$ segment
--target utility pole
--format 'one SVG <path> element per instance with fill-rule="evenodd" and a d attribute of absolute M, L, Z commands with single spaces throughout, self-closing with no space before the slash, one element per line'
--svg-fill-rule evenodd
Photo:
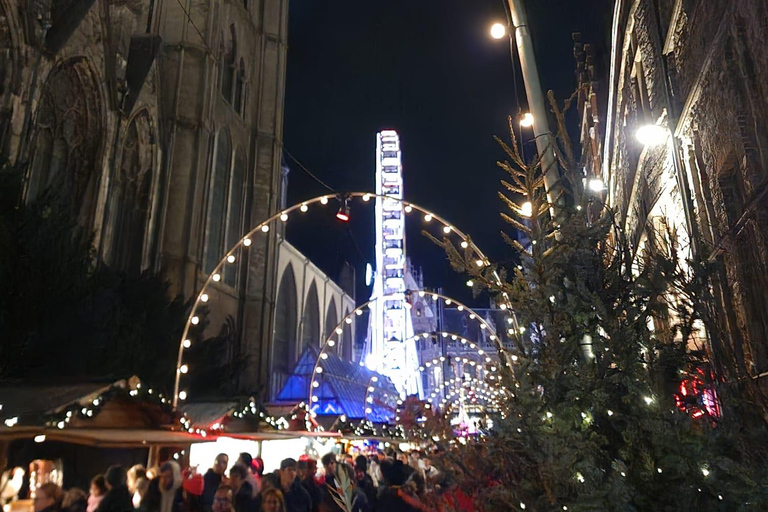
<path fill-rule="evenodd" d="M 508 0 L 508 4 L 511 18 L 511 28 L 514 32 L 514 36 L 527 98 L 530 110 L 533 117 L 533 130 L 542 170 L 545 174 L 545 187 L 549 203 L 554 207 L 555 203 L 561 201 L 560 195 L 562 188 L 560 182 L 560 172 L 554 152 L 555 146 L 555 138 L 549 128 L 547 117 L 547 108 L 539 77 L 529 30 L 522 0 Z M 512 34 L 510 34 L 511 54 L 515 53 Z"/>

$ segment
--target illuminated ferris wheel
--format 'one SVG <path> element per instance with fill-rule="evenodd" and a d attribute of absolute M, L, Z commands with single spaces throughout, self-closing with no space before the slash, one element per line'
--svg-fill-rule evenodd
<path fill-rule="evenodd" d="M 406 274 L 407 270 L 405 228 L 405 215 L 403 198 L 402 159 L 399 135 L 393 130 L 387 130 L 377 133 L 376 165 L 375 245 L 376 265 L 371 299 L 387 296 L 387 300 L 378 300 L 372 304 L 366 343 L 366 353 L 362 356 L 366 366 L 389 377 L 402 395 L 415 394 L 422 396 L 421 380 L 409 378 L 419 369 L 418 355 L 413 337 L 413 326 L 406 294 Z"/>

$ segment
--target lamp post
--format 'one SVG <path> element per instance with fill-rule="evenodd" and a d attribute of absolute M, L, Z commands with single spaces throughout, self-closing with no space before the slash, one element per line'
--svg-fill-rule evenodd
<path fill-rule="evenodd" d="M 527 98 L 532 117 L 532 126 L 537 148 L 540 158 L 542 171 L 545 175 L 545 186 L 549 203 L 554 206 L 560 199 L 561 186 L 560 181 L 560 173 L 554 152 L 555 140 L 547 122 L 547 109 L 539 78 L 531 39 L 523 6 L 521 0 L 507 0 L 509 19 L 511 28 L 514 32 L 514 42 L 511 34 L 509 35 L 511 51 L 513 55 L 516 49 L 511 45 L 516 44 Z M 499 24 L 495 24 L 491 29 L 491 36 L 500 40 L 504 35 L 504 31 L 499 30 Z"/>

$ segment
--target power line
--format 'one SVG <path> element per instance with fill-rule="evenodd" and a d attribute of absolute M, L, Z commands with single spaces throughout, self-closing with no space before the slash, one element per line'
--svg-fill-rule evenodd
<path fill-rule="evenodd" d="M 324 187 L 335 194 L 337 191 L 328 185 L 314 174 L 295 157 L 283 146 L 283 153 L 296 163 L 299 167 L 302 170 L 312 178 Z"/>
<path fill-rule="evenodd" d="M 176 0 L 186 17 L 188 22 L 190 23 L 211 55 L 215 55 L 213 51 L 208 45 L 205 38 L 194 22 L 190 14 L 186 9 L 180 0 Z"/>

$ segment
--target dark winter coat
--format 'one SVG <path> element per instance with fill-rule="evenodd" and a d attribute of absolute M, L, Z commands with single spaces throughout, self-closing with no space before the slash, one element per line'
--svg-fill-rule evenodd
<path fill-rule="evenodd" d="M 313 503 L 311 497 L 302 485 L 300 480 L 297 477 L 292 483 L 288 491 L 284 493 L 287 512 L 312 512 Z"/>
<path fill-rule="evenodd" d="M 215 493 L 222 481 L 222 475 L 215 473 L 211 468 L 204 474 L 204 488 L 201 500 L 205 510 L 211 510 Z"/>
<path fill-rule="evenodd" d="M 118 487 L 114 487 L 106 493 L 96 509 L 96 512 L 132 512 L 134 509 L 130 492 L 126 486 L 120 486 Z"/>
<path fill-rule="evenodd" d="M 253 495 L 253 487 L 249 482 L 244 481 L 238 490 L 234 497 L 235 512 L 258 512 L 260 507 L 259 501 Z"/>
<path fill-rule="evenodd" d="M 370 475 L 365 474 L 362 480 L 357 481 L 357 488 L 361 490 L 364 494 L 366 498 L 369 509 L 374 509 L 376 498 L 376 488 Z"/>
<path fill-rule="evenodd" d="M 301 482 L 303 488 L 307 492 L 311 499 L 312 503 L 312 512 L 318 512 L 322 501 L 322 493 L 321 489 L 317 483 L 315 482 L 314 477 L 310 476 L 309 478 L 305 479 Z"/>

